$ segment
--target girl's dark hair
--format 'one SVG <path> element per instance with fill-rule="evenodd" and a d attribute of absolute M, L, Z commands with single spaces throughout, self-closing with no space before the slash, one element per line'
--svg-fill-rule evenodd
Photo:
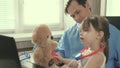
<path fill-rule="evenodd" d="M 102 43 L 106 45 L 106 48 L 104 49 L 104 53 L 106 57 L 106 62 L 107 62 L 109 54 L 109 46 L 108 42 L 110 34 L 109 31 L 109 21 L 107 20 L 108 19 L 102 16 L 90 16 L 92 17 L 87 17 L 83 20 L 82 24 L 83 22 L 82 29 L 85 30 L 89 30 L 90 26 L 90 23 L 92 25 L 95 30 L 99 32 L 99 31 L 103 31 L 104 33 L 103 40 L 102 38 Z"/>
<path fill-rule="evenodd" d="M 67 3 L 66 8 L 65 6 L 65 11 L 66 15 L 68 12 L 68 8 L 70 5 L 72 1 L 76 1 L 78 4 L 83 6 L 84 8 L 87 0 L 69 0 Z"/>

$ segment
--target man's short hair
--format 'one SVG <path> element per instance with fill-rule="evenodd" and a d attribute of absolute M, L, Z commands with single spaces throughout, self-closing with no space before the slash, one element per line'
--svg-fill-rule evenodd
<path fill-rule="evenodd" d="M 66 15 L 68 12 L 68 8 L 70 5 L 72 1 L 76 1 L 78 4 L 83 6 L 84 8 L 87 0 L 69 0 L 67 3 L 66 8 L 65 6 L 65 11 Z"/>

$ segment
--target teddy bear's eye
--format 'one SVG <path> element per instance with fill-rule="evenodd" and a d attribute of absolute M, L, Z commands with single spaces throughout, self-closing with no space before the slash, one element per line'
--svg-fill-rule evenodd
<path fill-rule="evenodd" d="M 51 36 L 51 39 L 53 39 L 53 36 Z"/>

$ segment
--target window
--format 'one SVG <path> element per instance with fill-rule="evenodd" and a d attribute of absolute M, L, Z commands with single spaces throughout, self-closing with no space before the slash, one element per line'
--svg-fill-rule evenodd
<path fill-rule="evenodd" d="M 34 28 L 33 27 L 39 24 L 46 24 L 50 26 L 52 28 L 50 29 L 57 30 L 61 30 L 63 27 L 63 0 L 0 0 L 0 32 L 12 32 L 16 33 L 23 32 L 32 32 L 30 31 Z"/>
<path fill-rule="evenodd" d="M 0 32 L 5 32 L 12 31 L 15 27 L 15 17 L 14 14 L 15 16 L 14 11 L 14 6 L 13 2 L 14 4 L 13 0 L 0 0 Z M 9 30 L 8 31 L 8 29 L 9 29 Z"/>
<path fill-rule="evenodd" d="M 107 0 L 106 15 L 107 16 L 120 16 L 120 9 L 118 8 L 120 1 L 120 0 L 113 0 L 115 1 L 111 0 Z"/>

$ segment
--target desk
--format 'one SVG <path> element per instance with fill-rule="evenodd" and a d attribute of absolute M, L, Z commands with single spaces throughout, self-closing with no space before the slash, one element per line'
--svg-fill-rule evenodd
<path fill-rule="evenodd" d="M 22 65 L 22 68 L 45 68 L 41 66 L 40 66 L 28 61 L 27 61 L 25 62 L 24 62 L 20 65 Z"/>
<path fill-rule="evenodd" d="M 21 61 L 21 64 L 22 68 L 44 68 L 44 67 L 34 64 L 33 55 L 32 51 L 26 51 L 26 53 L 30 55 L 30 58 L 26 59 L 23 61 Z M 21 57 L 19 56 L 20 60 L 26 57 L 22 56 L 24 57 Z M 19 52 L 19 54 L 21 53 L 23 52 Z M 23 55 L 24 55 L 24 54 L 23 53 Z"/>

